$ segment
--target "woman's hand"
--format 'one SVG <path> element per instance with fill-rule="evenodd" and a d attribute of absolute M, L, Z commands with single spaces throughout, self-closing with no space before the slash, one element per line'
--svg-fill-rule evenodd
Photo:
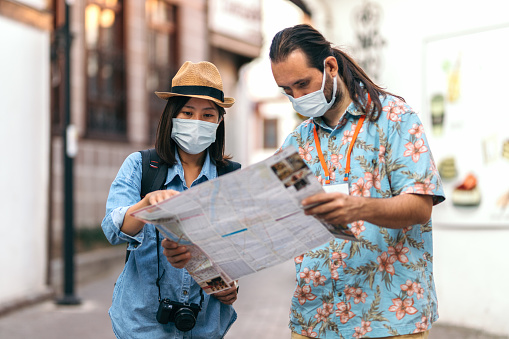
<path fill-rule="evenodd" d="M 179 192 L 174 190 L 156 190 L 158 191 L 154 191 L 147 194 L 142 201 L 145 200 L 145 203 L 147 206 L 156 204 L 171 197 L 176 195 L 180 193 Z"/>
<path fill-rule="evenodd" d="M 191 254 L 186 246 L 180 245 L 177 243 L 166 238 L 162 240 L 161 244 L 164 249 L 163 253 L 166 257 L 168 261 L 173 267 L 178 268 L 184 268 L 191 258 Z"/>
<path fill-rule="evenodd" d="M 237 286 L 234 286 L 230 288 L 230 289 L 215 293 L 215 294 L 212 295 L 217 298 L 221 303 L 228 305 L 232 305 L 237 299 Z"/>
<path fill-rule="evenodd" d="M 126 213 L 124 219 L 123 223 L 121 227 L 121 231 L 129 235 L 134 236 L 141 231 L 145 223 L 135 217 L 131 216 L 131 213 L 139 209 L 152 205 L 176 195 L 180 192 L 173 190 L 157 190 L 149 193 L 142 199 L 137 203 L 129 208 Z"/>

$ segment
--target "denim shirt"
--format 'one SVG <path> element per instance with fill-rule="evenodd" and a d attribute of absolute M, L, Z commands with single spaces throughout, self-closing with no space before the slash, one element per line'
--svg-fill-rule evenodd
<path fill-rule="evenodd" d="M 223 304 L 214 297 L 203 293 L 204 299 L 201 310 L 198 315 L 195 327 L 190 332 L 179 332 L 172 322 L 161 324 L 155 319 L 159 304 L 159 294 L 156 282 L 158 274 L 155 227 L 147 223 L 140 232 L 134 236 L 127 235 L 120 230 L 127 209 L 139 201 L 142 171 L 142 160 L 140 152 L 134 152 L 126 158 L 111 186 L 106 206 L 106 214 L 101 226 L 109 242 L 114 245 L 127 242 L 130 256 L 114 287 L 112 302 L 109 312 L 114 333 L 117 338 L 148 338 L 152 339 L 167 338 L 191 339 L 206 338 L 223 338 L 238 316 L 232 306 Z M 200 287 L 185 269 L 178 269 L 171 266 L 163 254 L 161 246 L 159 259 L 161 297 L 183 303 L 200 303 Z M 183 168 L 177 153 L 177 164 L 169 168 L 165 184 L 166 188 L 181 192 L 187 189 Z M 217 177 L 216 167 L 207 155 L 200 174 L 190 187 Z"/>

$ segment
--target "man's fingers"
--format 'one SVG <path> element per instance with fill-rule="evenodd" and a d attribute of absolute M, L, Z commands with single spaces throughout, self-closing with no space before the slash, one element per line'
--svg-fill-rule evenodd
<path fill-rule="evenodd" d="M 307 198 L 302 201 L 302 205 L 304 209 L 312 208 L 314 205 L 318 205 L 330 200 L 331 199 L 328 195 L 327 193 L 319 193 Z"/>
<path fill-rule="evenodd" d="M 305 214 L 308 215 L 321 216 L 325 215 L 330 212 L 335 208 L 333 204 L 331 204 L 331 201 L 327 201 L 315 206 L 311 208 L 305 209 Z"/>

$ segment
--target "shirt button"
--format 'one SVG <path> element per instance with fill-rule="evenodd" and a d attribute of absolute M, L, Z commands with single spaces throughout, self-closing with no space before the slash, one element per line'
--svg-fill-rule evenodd
<path fill-rule="evenodd" d="M 342 292 L 339 292 L 338 295 L 340 298 L 342 296 Z"/>
<path fill-rule="evenodd" d="M 185 289 L 183 292 L 184 295 L 187 295 L 188 293 L 187 289 L 186 291 Z"/>

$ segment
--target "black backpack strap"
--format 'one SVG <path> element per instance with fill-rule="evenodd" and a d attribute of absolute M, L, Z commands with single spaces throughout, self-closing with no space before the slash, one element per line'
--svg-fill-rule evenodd
<path fill-rule="evenodd" d="M 143 198 L 147 194 L 153 191 L 164 189 L 164 185 L 167 175 L 168 170 L 168 166 L 165 162 L 161 160 L 154 148 L 153 148 L 140 151 L 142 158 L 142 176 L 141 183 L 140 198 Z M 130 252 L 129 250 L 126 250 L 126 255 L 125 262 L 127 262 Z"/>
<path fill-rule="evenodd" d="M 241 168 L 241 164 L 233 161 L 227 160 L 226 159 L 227 164 L 223 166 L 218 166 L 216 167 L 218 176 L 220 176 L 239 169 Z"/>
<path fill-rule="evenodd" d="M 143 198 L 147 194 L 153 191 L 159 190 L 163 188 L 166 177 L 167 177 L 168 165 L 161 160 L 154 148 L 139 151 L 142 155 L 142 175 L 140 197 Z"/>

